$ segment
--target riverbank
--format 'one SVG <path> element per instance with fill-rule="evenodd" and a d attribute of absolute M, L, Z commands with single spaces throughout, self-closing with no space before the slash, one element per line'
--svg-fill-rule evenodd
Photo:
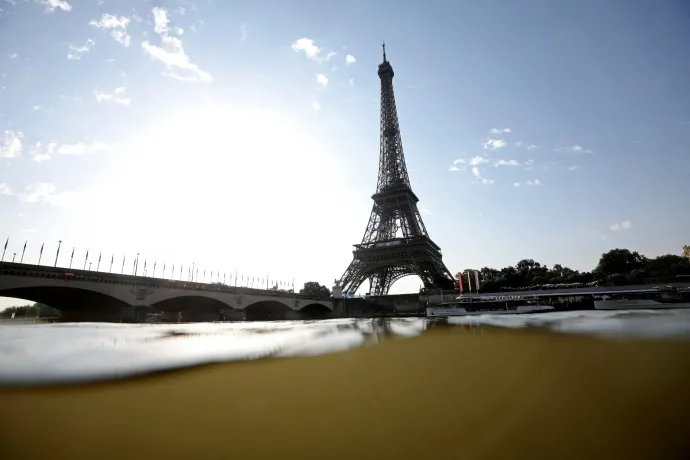
<path fill-rule="evenodd" d="M 395 339 L 333 355 L 223 364 L 105 384 L 45 389 L 0 389 L 1 416 L 0 451 L 2 458 L 309 458 L 479 459 L 510 458 L 580 458 L 673 459 L 690 453 L 686 429 L 690 424 L 690 398 L 686 389 L 690 371 L 690 343 L 661 341 L 621 342 L 532 330 L 452 329 L 439 327 L 413 339 Z"/>

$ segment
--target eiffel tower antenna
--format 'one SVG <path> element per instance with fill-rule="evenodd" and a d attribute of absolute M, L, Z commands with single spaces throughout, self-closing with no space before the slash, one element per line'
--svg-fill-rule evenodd
<path fill-rule="evenodd" d="M 393 88 L 394 71 L 387 58 L 384 42 L 383 47 L 383 61 L 378 67 L 378 74 L 381 81 L 380 140 L 379 171 L 376 192 L 372 197 L 374 203 L 368 224 L 361 243 L 354 246 L 353 260 L 339 281 L 343 293 L 353 294 L 368 278 L 372 295 L 386 295 L 395 281 L 406 276 L 415 275 L 420 277 L 425 288 L 455 289 L 457 283 L 443 262 L 440 248 L 430 238 L 423 222 L 417 206 L 419 200 L 412 190 L 405 161 Z"/>

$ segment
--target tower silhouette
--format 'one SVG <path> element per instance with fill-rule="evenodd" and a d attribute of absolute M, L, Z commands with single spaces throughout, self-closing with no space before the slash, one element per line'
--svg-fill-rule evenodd
<path fill-rule="evenodd" d="M 378 179 L 376 192 L 372 197 L 374 204 L 366 230 L 360 244 L 354 245 L 353 259 L 338 283 L 344 293 L 353 295 L 367 278 L 370 283 L 370 293 L 374 295 L 386 295 L 394 282 L 408 275 L 419 275 L 425 288 L 454 289 L 456 282 L 442 260 L 441 248 L 430 239 L 417 207 L 418 199 L 411 188 L 403 151 L 393 87 L 394 70 L 387 60 L 384 42 L 383 47 L 383 61 L 378 67 L 378 74 L 381 81 L 380 134 L 380 150 Z"/>

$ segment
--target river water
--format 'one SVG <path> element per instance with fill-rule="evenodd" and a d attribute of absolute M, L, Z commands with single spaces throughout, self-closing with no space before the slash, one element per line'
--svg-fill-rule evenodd
<path fill-rule="evenodd" d="M 257 360 L 263 358 L 276 359 L 337 353 L 397 338 L 412 338 L 426 333 L 433 328 L 460 328 L 475 334 L 483 334 L 496 328 L 541 328 L 564 334 L 583 334 L 615 340 L 634 341 L 656 339 L 685 341 L 690 339 L 690 310 L 658 310 L 557 312 L 527 315 L 487 315 L 441 319 L 410 318 L 366 319 L 339 319 L 299 322 L 242 322 L 175 324 L 60 323 L 52 324 L 0 324 L 0 386 L 24 386 L 81 383 L 123 378 L 214 363 Z"/>

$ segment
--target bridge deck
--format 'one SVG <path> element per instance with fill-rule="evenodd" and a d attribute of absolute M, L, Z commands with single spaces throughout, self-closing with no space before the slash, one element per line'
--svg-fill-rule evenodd
<path fill-rule="evenodd" d="M 40 265 L 0 262 L 0 275 L 31 276 L 35 277 L 69 279 L 81 281 L 135 285 L 141 287 L 184 289 L 222 292 L 230 294 L 254 294 L 278 296 L 308 300 L 331 300 L 323 298 L 308 296 L 286 290 L 273 290 L 259 289 L 214 283 L 209 283 L 187 280 L 180 280 L 146 277 L 106 272 L 101 272 L 60 267 L 52 267 Z"/>

